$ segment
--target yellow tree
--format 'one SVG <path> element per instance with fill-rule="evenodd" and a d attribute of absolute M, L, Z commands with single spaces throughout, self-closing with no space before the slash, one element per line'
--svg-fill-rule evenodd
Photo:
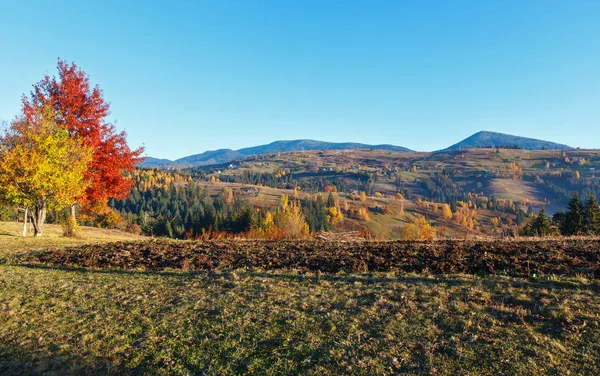
<path fill-rule="evenodd" d="M 88 183 L 83 176 L 92 158 L 91 148 L 83 144 L 79 139 L 71 137 L 66 129 L 58 126 L 55 121 L 55 113 L 47 106 L 39 111 L 34 116 L 16 119 L 0 138 L 0 199 L 12 205 L 19 206 L 25 209 L 25 217 L 31 216 L 35 235 L 41 237 L 47 210 L 74 204 L 85 190 Z"/>
<path fill-rule="evenodd" d="M 447 204 L 443 204 L 442 207 L 442 215 L 446 221 L 452 219 L 453 214 L 452 213 L 450 206 Z"/>
<path fill-rule="evenodd" d="M 430 240 L 435 239 L 436 233 L 435 228 L 428 223 L 424 216 L 417 216 L 417 218 L 412 221 L 408 224 L 403 227 L 401 233 L 401 240 Z"/>
<path fill-rule="evenodd" d="M 442 234 L 440 235 L 444 236 L 447 225 L 449 220 L 452 219 L 453 215 L 450 205 L 446 204 L 442 204 L 442 215 L 444 219 L 445 220 L 443 229 L 442 230 Z"/>
<path fill-rule="evenodd" d="M 284 233 L 288 239 L 307 239 L 310 235 L 309 227 L 306 222 L 301 210 L 300 203 L 296 201 L 289 202 L 288 196 L 284 194 L 281 198 L 281 202 L 275 216 L 275 223 Z"/>
<path fill-rule="evenodd" d="M 338 208 L 334 206 L 327 209 L 327 217 L 329 222 L 333 225 L 335 225 L 344 219 L 344 217 L 342 213 Z"/>

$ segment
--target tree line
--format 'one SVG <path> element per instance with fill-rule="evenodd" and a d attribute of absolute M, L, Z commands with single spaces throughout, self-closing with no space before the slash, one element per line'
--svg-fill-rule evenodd
<path fill-rule="evenodd" d="M 566 210 L 556 213 L 551 217 L 546 216 L 545 209 L 542 208 L 533 219 L 526 224 L 524 228 L 520 231 L 520 235 L 527 236 L 540 236 L 563 235 L 567 236 L 578 235 L 600 235 L 600 208 L 597 200 L 594 194 L 590 194 L 585 203 L 581 201 L 578 192 L 575 192 L 569 202 Z"/>
<path fill-rule="evenodd" d="M 341 210 L 330 192 L 326 200 L 320 195 L 299 199 L 283 195 L 280 204 L 273 208 L 255 208 L 242 192 L 226 188 L 211 194 L 206 187 L 193 181 L 177 185 L 171 181 L 168 187 L 156 186 L 141 192 L 136 185 L 131 190 L 131 194 L 124 200 L 113 199 L 109 200 L 109 206 L 117 212 L 132 230 L 151 236 L 163 236 L 182 239 L 194 239 L 217 234 L 224 236 L 236 234 L 257 238 L 305 238 L 316 231 L 334 229 L 336 224 L 343 220 Z"/>

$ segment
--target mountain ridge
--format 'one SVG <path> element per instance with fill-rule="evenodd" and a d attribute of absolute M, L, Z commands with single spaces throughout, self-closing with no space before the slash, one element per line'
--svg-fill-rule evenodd
<path fill-rule="evenodd" d="M 281 140 L 272 142 L 267 144 L 244 148 L 236 150 L 226 149 L 211 150 L 201 153 L 180 158 L 173 161 L 166 159 L 161 159 L 149 157 L 139 165 L 143 167 L 162 167 L 175 166 L 179 167 L 202 166 L 229 162 L 239 158 L 243 158 L 255 155 L 270 154 L 281 152 L 287 152 L 309 150 L 335 150 L 358 149 L 378 149 L 402 152 L 408 152 L 413 150 L 399 146 L 387 144 L 372 145 L 352 142 L 330 142 L 307 139 L 301 139 L 297 140 Z"/>
<path fill-rule="evenodd" d="M 405 147 L 388 144 L 373 145 L 353 142 L 330 142 L 307 139 L 299 139 L 295 140 L 279 140 L 266 144 L 238 149 L 239 150 L 225 149 L 210 150 L 202 153 L 191 155 L 174 160 L 146 157 L 145 161 L 139 165 L 143 167 L 192 167 L 226 163 L 231 161 L 256 155 L 272 154 L 280 152 L 286 152 L 310 150 L 336 150 L 359 149 L 376 149 L 400 152 L 409 152 L 414 151 Z M 446 148 L 435 152 L 439 152 L 480 148 L 515 148 L 529 150 L 556 149 L 561 150 L 574 149 L 570 146 L 542 140 L 489 131 L 480 131 Z"/>

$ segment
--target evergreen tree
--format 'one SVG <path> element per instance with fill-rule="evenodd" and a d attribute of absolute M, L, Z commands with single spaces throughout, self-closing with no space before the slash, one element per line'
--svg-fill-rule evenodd
<path fill-rule="evenodd" d="M 560 230 L 563 235 L 576 235 L 584 231 L 584 207 L 581 202 L 579 196 L 578 192 L 575 192 L 572 198 L 569 202 L 567 212 L 566 212 L 563 220 L 560 224 Z"/>
<path fill-rule="evenodd" d="M 592 235 L 600 235 L 600 208 L 598 203 L 594 194 L 591 194 L 588 199 L 585 206 L 584 211 L 584 233 Z"/>
<path fill-rule="evenodd" d="M 545 209 L 543 207 L 536 216 L 531 220 L 527 224 L 520 232 L 520 235 L 525 236 L 545 236 L 557 234 L 557 230 L 550 222 L 548 218 L 545 213 Z"/>
<path fill-rule="evenodd" d="M 323 198 L 319 195 L 313 200 L 309 199 L 303 200 L 302 210 L 305 217 L 306 223 L 308 224 L 311 231 L 328 230 L 330 229 L 329 221 L 328 220 L 326 207 Z"/>
<path fill-rule="evenodd" d="M 327 198 L 327 203 L 326 207 L 329 208 L 334 207 L 335 205 L 335 200 L 333 195 L 332 192 L 329 192 L 328 199 Z"/>

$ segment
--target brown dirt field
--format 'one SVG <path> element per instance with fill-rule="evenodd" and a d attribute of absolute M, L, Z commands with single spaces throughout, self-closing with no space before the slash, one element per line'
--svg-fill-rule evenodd
<path fill-rule="evenodd" d="M 274 269 L 295 269 L 301 272 L 318 271 L 326 273 L 387 271 L 400 273 L 411 272 L 427 272 L 435 274 L 452 274 L 457 273 L 520 276 L 547 275 L 600 277 L 600 239 L 574 239 L 496 241 L 482 240 L 466 240 L 367 242 L 285 241 L 241 241 L 231 240 L 209 241 L 177 241 L 157 240 L 142 242 L 121 242 L 73 247 L 34 252 L 3 261 L 20 264 L 32 263 L 54 266 L 127 269 L 162 270 L 169 268 L 191 271 L 247 268 Z"/>

